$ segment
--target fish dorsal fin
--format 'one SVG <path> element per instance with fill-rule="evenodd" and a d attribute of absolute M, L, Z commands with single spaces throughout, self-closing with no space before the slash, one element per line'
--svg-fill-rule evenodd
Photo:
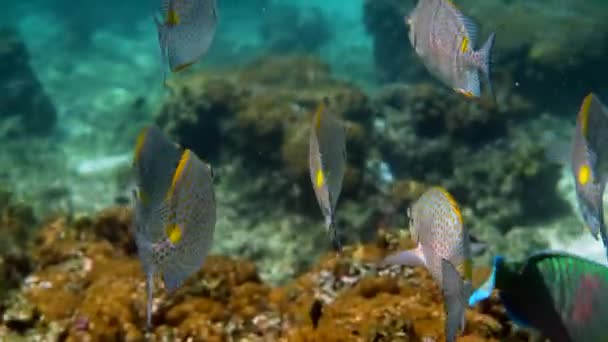
<path fill-rule="evenodd" d="M 133 163 L 136 164 L 140 162 L 140 160 L 144 145 L 150 129 L 149 127 L 145 127 L 139 134 L 137 137 L 136 144 L 134 152 Z"/>
<path fill-rule="evenodd" d="M 469 50 L 473 50 L 475 46 L 478 32 L 477 26 L 475 22 L 471 19 L 460 12 L 458 11 L 457 15 L 460 19 L 463 25 L 464 31 L 466 32 L 464 32 L 468 38 L 468 48 Z"/>
<path fill-rule="evenodd" d="M 191 152 L 189 149 L 185 149 L 182 154 L 172 178 L 171 184 L 168 190 L 166 195 L 166 199 L 170 199 L 174 194 L 179 183 L 183 177 L 185 173 L 191 157 Z"/>
<path fill-rule="evenodd" d="M 460 208 L 456 200 L 455 199 L 445 188 L 441 187 L 437 187 L 437 188 L 443 195 L 447 200 L 449 203 L 452 210 L 456 215 L 461 225 L 463 224 L 462 215 Z"/>
<path fill-rule="evenodd" d="M 455 15 L 463 25 L 464 33 L 468 39 L 466 43 L 469 47 L 469 49 L 473 49 L 475 45 L 477 36 L 477 26 L 475 22 L 470 18 L 463 14 L 453 1 L 447 0 L 446 2 L 452 9 Z"/>

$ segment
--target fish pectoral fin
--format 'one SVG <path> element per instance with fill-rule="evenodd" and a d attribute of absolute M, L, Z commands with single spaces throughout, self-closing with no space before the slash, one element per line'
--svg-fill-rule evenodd
<path fill-rule="evenodd" d="M 464 330 L 465 320 L 466 301 L 471 293 L 471 284 L 463 280 L 453 264 L 442 258 L 442 288 L 446 313 L 446 320 L 445 331 L 446 341 L 455 341 L 458 330 Z"/>
<path fill-rule="evenodd" d="M 417 248 L 398 252 L 390 255 L 385 258 L 381 263 L 383 265 L 402 265 L 414 267 L 419 266 L 424 266 L 426 263 L 420 244 Z"/>

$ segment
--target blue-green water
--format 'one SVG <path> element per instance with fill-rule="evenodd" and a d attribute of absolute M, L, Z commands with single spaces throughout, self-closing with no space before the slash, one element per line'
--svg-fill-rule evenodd
<path fill-rule="evenodd" d="M 454 1 L 479 24 L 478 45 L 494 30 L 497 38 L 493 56 L 493 81 L 498 107 L 456 96 L 426 70 L 409 43 L 403 18 L 414 7 L 414 1 L 378 0 L 322 1 L 220 0 L 217 32 L 207 55 L 190 69 L 171 78 L 177 85 L 194 77 L 223 79 L 243 90 L 213 103 L 214 92 L 200 89 L 190 103 L 180 91 L 175 95 L 163 88 L 160 50 L 153 18 L 161 4 L 156 1 L 11 1 L 4 1 L 0 15 L 0 29 L 9 27 L 28 54 L 17 57 L 2 52 L 9 33 L 0 35 L 0 102 L 0 189 L 13 193 L 13 198 L 33 207 L 38 223 L 58 213 L 78 217 L 129 201 L 131 157 L 136 136 L 142 126 L 156 122 L 177 141 L 193 149 L 217 169 L 218 222 L 214 252 L 245 256 L 259 262 L 263 277 L 281 283 L 309 266 L 328 247 L 323 230 L 323 220 L 304 170 L 307 160 L 297 136 L 309 121 L 304 119 L 324 95 L 340 103 L 340 114 L 353 124 L 347 145 L 350 170 L 337 214 L 350 243 L 372 240 L 379 227 L 406 229 L 406 208 L 414 199 L 414 190 L 401 197 L 397 185 L 400 181 L 443 186 L 454 193 L 473 232 L 491 246 L 479 262 L 486 263 L 496 252 L 522 256 L 537 248 L 556 247 L 606 263 L 603 246 L 583 230 L 569 169 L 547 162 L 542 151 L 557 141 L 569 141 L 581 99 L 590 91 L 608 99 L 608 23 L 605 19 L 608 8 L 606 1 L 542 0 L 514 1 Z M 311 56 L 331 70 L 298 61 L 281 70 L 301 71 L 307 81 L 289 83 L 290 75 L 274 75 L 273 59 L 257 69 L 250 64 L 270 56 Z M 273 81 L 256 83 L 233 75 L 253 70 Z M 36 102 L 41 93 L 49 97 L 48 105 Z M 340 95 L 344 84 L 357 90 Z M 203 119 L 188 122 L 190 113 Z M 40 88 L 19 85 L 39 82 Z"/>

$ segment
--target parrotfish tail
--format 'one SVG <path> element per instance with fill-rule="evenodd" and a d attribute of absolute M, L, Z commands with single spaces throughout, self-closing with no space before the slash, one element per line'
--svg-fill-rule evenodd
<path fill-rule="evenodd" d="M 491 97 L 496 101 L 494 94 L 491 79 L 492 63 L 492 52 L 495 41 L 495 34 L 493 31 L 490 35 L 484 45 L 477 51 L 479 64 L 478 66 L 484 76 L 486 80 Z"/>
<path fill-rule="evenodd" d="M 446 322 L 445 331 L 446 341 L 451 342 L 455 341 L 457 335 L 459 330 L 463 330 L 465 325 L 465 316 L 466 302 L 472 291 L 470 283 L 463 281 L 456 269 L 448 260 L 442 259 L 442 286 L 446 316 Z"/>
<path fill-rule="evenodd" d="M 152 312 L 153 290 L 153 277 L 154 273 L 153 272 L 149 272 L 146 277 L 147 299 L 146 307 L 147 313 L 147 318 L 146 331 L 150 331 L 152 327 Z"/>
<path fill-rule="evenodd" d="M 495 287 L 496 271 L 496 263 L 500 261 L 499 257 L 495 258 L 495 259 L 491 274 L 484 284 L 483 284 L 476 290 L 472 293 L 468 300 L 468 304 L 472 307 L 476 305 L 477 303 L 485 300 L 491 296 L 491 294 Z"/>

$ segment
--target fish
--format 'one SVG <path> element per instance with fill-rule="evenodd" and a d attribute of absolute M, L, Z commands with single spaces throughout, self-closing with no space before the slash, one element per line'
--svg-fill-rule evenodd
<path fill-rule="evenodd" d="M 326 104 L 322 102 L 317 108 L 313 117 L 309 141 L 309 165 L 310 175 L 315 195 L 325 219 L 327 231 L 330 235 L 332 247 L 339 252 L 342 248 L 339 228 L 337 227 L 335 213 L 338 200 L 342 187 L 346 164 L 346 130 L 344 124 L 330 111 L 326 108 Z"/>
<path fill-rule="evenodd" d="M 134 217 L 134 234 L 139 256 L 146 276 L 147 302 L 147 326 L 151 327 L 152 302 L 154 279 L 156 275 L 160 274 L 167 290 L 172 293 L 189 277 L 201 268 L 213 242 L 213 236 L 216 220 L 216 206 L 211 167 L 202 161 L 190 149 L 181 149 L 169 142 L 158 129 L 149 128 L 140 134 L 136 145 L 133 164 L 136 172 L 136 187 Z M 179 159 L 174 164 L 176 155 Z"/>
<path fill-rule="evenodd" d="M 218 21 L 217 0 L 162 0 L 161 13 L 164 19 L 154 18 L 156 25 L 163 66 L 175 73 L 186 69 L 203 57 L 207 52 L 214 38 Z M 166 68 L 163 76 L 166 82 Z"/>
<path fill-rule="evenodd" d="M 410 232 L 413 239 L 416 243 L 416 248 L 409 250 L 397 252 L 386 257 L 381 263 L 385 265 L 393 264 L 425 267 L 442 290 L 446 315 L 445 335 L 447 341 L 454 341 L 459 329 L 463 330 L 465 326 L 465 310 L 469 296 L 472 291 L 472 270 L 471 243 L 469 233 L 463 224 L 461 211 L 456 201 L 450 193 L 444 188 L 435 186 L 426 191 L 408 210 Z"/>
<path fill-rule="evenodd" d="M 520 326 L 536 329 L 554 342 L 597 341 L 608 341 L 608 297 L 608 267 L 582 257 L 562 252 L 549 250 L 535 253 L 522 262 L 510 262 L 500 255 L 494 258 L 491 275 L 483 285 L 472 293 L 468 301 L 469 305 L 473 306 L 489 297 L 493 290 L 497 291 L 510 319 Z"/>
<path fill-rule="evenodd" d="M 411 45 L 429 72 L 445 84 L 466 97 L 471 98 L 480 97 L 481 93 L 479 76 L 480 72 L 485 78 L 490 95 L 494 98 L 491 82 L 491 55 L 495 40 L 495 33 L 491 33 L 486 41 L 480 49 L 474 51 L 477 35 L 477 26 L 472 20 L 464 15 L 451 0 L 419 0 L 413 11 L 403 19 L 409 28 L 408 34 Z"/>
<path fill-rule="evenodd" d="M 575 185 L 577 205 L 585 225 L 596 240 L 601 237 L 608 259 L 608 237 L 603 212 L 603 203 L 602 199 L 608 179 L 608 129 L 608 111 L 597 96 L 593 93 L 589 93 L 583 100 L 577 115 L 576 125 L 570 146 L 559 144 L 550 145 L 547 155 L 549 160 L 564 164 L 569 163 Z"/>

